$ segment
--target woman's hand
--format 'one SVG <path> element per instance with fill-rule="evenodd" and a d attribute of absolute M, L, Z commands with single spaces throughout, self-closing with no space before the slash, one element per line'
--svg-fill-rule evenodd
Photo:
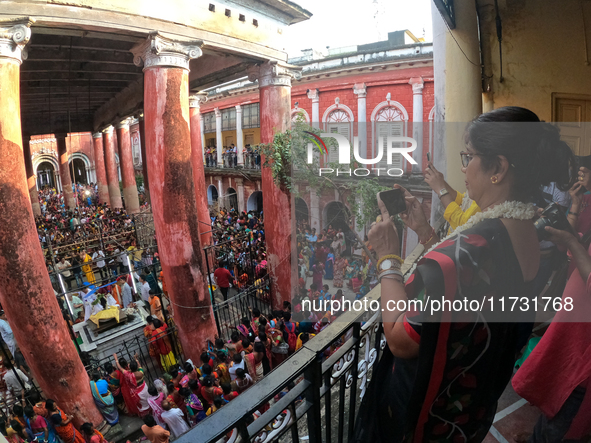
<path fill-rule="evenodd" d="M 574 184 L 569 191 L 569 194 L 571 198 L 571 212 L 578 212 L 580 208 L 582 202 L 584 189 L 583 184 L 581 180 L 581 172 L 579 172 L 579 181 Z"/>
<path fill-rule="evenodd" d="M 385 205 L 381 200 L 378 193 L 377 201 L 381 212 L 381 221 L 372 223 L 371 228 L 368 234 L 369 241 L 373 247 L 377 255 L 378 259 L 386 255 L 392 254 L 399 255 L 400 253 L 400 247 L 398 234 L 394 224 L 390 217 Z"/>
<path fill-rule="evenodd" d="M 578 239 L 569 231 L 565 230 L 560 230 L 553 228 L 549 226 L 546 226 L 545 229 L 549 235 L 548 240 L 556 244 L 566 246 L 568 249 L 574 243 L 578 243 Z"/>
<path fill-rule="evenodd" d="M 433 166 L 432 162 L 429 162 L 427 167 L 424 172 L 425 181 L 430 187 L 434 192 L 438 193 L 444 188 L 446 188 L 446 184 L 445 180 L 444 175 Z"/>

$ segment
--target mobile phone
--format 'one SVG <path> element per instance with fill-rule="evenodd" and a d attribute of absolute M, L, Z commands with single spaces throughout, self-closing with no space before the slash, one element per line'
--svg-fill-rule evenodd
<path fill-rule="evenodd" d="M 390 216 L 396 215 L 405 211 L 406 209 L 406 201 L 404 195 L 404 191 L 401 189 L 391 189 L 393 190 L 383 191 L 378 193 L 379 199 L 383 202 L 387 209 Z"/>
<path fill-rule="evenodd" d="M 431 157 L 430 152 L 426 152 L 428 153 L 426 154 L 428 162 L 432 161 L 431 160 Z"/>

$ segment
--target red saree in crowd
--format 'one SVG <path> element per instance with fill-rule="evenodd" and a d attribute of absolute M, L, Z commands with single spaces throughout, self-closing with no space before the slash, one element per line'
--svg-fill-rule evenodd
<path fill-rule="evenodd" d="M 127 409 L 128 413 L 131 415 L 139 416 L 140 414 L 139 408 L 140 400 L 138 393 L 137 385 L 137 381 L 134 373 L 128 370 L 124 370 L 121 374 L 120 382 L 121 384 L 121 392 L 125 402 Z"/>
<path fill-rule="evenodd" d="M 64 443 L 85 443 L 85 440 L 81 432 L 76 430 L 73 424 L 71 422 L 65 425 L 55 425 L 56 434 L 57 433 Z M 62 421 L 62 423 L 66 421 L 67 417 L 63 411 L 59 408 L 57 408 L 57 412 L 55 412 L 51 415 L 59 415 Z"/>

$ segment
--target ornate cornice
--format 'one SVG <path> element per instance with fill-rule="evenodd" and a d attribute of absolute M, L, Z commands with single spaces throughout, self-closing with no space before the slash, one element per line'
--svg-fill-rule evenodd
<path fill-rule="evenodd" d="M 201 48 L 203 41 L 196 41 L 186 42 L 175 40 L 165 37 L 156 31 L 149 34 L 146 40 L 137 44 L 130 50 L 134 56 L 134 64 L 138 66 L 144 65 L 144 70 L 154 67 L 176 67 L 189 70 L 189 61 L 199 57 L 203 54 Z"/>
<path fill-rule="evenodd" d="M 25 48 L 31 37 L 31 31 L 30 26 L 36 21 L 29 18 L 22 18 L 13 20 L 5 21 L 0 22 L 0 58 L 9 58 L 14 60 L 21 64 L 23 60 L 27 60 L 27 52 Z"/>
<path fill-rule="evenodd" d="M 207 93 L 203 92 L 199 92 L 189 96 L 189 107 L 192 108 L 200 108 L 201 104 L 202 104 L 208 101 Z"/>
<path fill-rule="evenodd" d="M 424 87 L 424 81 L 422 77 L 418 77 L 420 78 L 412 78 L 408 81 L 410 85 L 411 83 L 412 87 L 413 94 L 422 94 Z"/>
<path fill-rule="evenodd" d="M 284 86 L 291 87 L 291 79 L 301 79 L 301 67 L 294 66 L 280 63 L 276 61 L 268 61 L 259 65 L 253 66 L 248 69 L 248 79 L 253 82 L 258 80 L 259 88 L 270 86 Z"/>
<path fill-rule="evenodd" d="M 31 145 L 40 144 L 57 142 L 56 138 L 45 138 L 41 139 L 33 139 L 29 141 L 30 146 Z"/>

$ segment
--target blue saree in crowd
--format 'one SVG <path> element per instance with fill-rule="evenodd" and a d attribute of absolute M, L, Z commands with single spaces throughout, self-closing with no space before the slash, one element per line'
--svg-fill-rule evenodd
<path fill-rule="evenodd" d="M 334 276 L 334 262 L 335 258 L 333 253 L 331 251 L 327 256 L 327 258 L 325 264 L 325 273 L 324 278 L 328 280 L 333 280 Z"/>
<path fill-rule="evenodd" d="M 90 386 L 95 403 L 103 416 L 110 426 L 117 424 L 119 420 L 119 415 L 117 409 L 117 405 L 113 396 L 109 390 L 107 381 L 101 379 L 94 381 L 90 381 Z"/>

